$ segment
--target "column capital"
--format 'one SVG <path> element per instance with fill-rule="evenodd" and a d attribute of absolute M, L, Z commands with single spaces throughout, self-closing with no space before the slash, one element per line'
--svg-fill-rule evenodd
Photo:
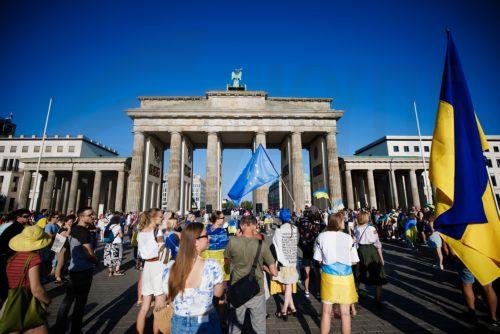
<path fill-rule="evenodd" d="M 173 130 L 175 131 L 170 131 L 170 134 L 173 135 L 181 135 L 181 132 L 179 131 L 177 131 Z"/>
<path fill-rule="evenodd" d="M 257 131 L 256 130 L 255 135 L 264 135 L 264 136 L 268 133 L 265 131 Z"/>

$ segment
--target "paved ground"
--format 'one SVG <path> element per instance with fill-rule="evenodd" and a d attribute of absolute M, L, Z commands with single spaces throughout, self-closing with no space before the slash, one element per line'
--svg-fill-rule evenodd
<path fill-rule="evenodd" d="M 478 306 L 481 323 L 477 328 L 464 321 L 461 313 L 465 310 L 460 291 L 456 286 L 457 276 L 451 271 L 439 272 L 432 268 L 433 261 L 428 251 L 413 252 L 395 244 L 384 244 L 384 250 L 389 283 L 383 289 L 384 306 L 380 309 L 375 307 L 373 301 L 373 290 L 368 289 L 366 297 L 361 299 L 358 305 L 358 315 L 352 319 L 352 328 L 354 333 L 380 332 L 387 333 L 485 333 L 490 329 L 483 323 L 486 316 L 484 304 L 479 301 Z M 125 276 L 108 278 L 106 270 L 102 265 L 97 269 L 88 302 L 82 330 L 87 333 L 135 333 L 135 318 L 138 310 L 136 288 L 137 272 L 134 268 L 132 249 L 126 246 L 124 253 L 124 262 Z M 320 303 L 313 295 L 308 299 L 303 296 L 302 285 L 300 291 L 294 296 L 299 314 L 298 318 L 291 318 L 286 322 L 271 316 L 267 321 L 268 333 L 319 333 L 320 315 Z M 49 323 L 54 324 L 56 313 L 64 293 L 64 287 L 50 283 L 45 286 L 54 300 L 49 309 Z M 276 308 L 274 299 L 270 298 L 267 304 L 268 313 L 274 314 Z M 335 319 L 332 323 L 332 332 L 340 333 L 340 321 Z M 151 329 L 151 320 L 147 324 Z"/>

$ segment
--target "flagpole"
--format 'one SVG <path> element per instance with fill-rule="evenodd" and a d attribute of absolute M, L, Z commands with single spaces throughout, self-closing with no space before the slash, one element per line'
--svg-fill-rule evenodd
<path fill-rule="evenodd" d="M 267 153 L 266 149 L 263 147 L 262 147 L 264 152 L 266 155 L 268 159 L 280 180 L 291 199 L 293 203 L 295 210 L 296 204 L 293 197 L 290 192 L 288 188 L 284 182 L 280 174 L 276 169 L 272 161 Z"/>
<path fill-rule="evenodd" d="M 46 133 L 48 125 L 51 109 L 53 98 L 51 97 L 49 101 L 48 111 L 47 112 L 45 124 L 42 137 L 42 142 L 40 152 L 38 159 L 35 176 L 35 180 L 33 190 L 34 188 L 32 200 L 30 206 L 30 210 L 33 210 L 33 206 L 36 205 L 35 202 L 35 194 L 38 181 L 39 175 L 40 166 L 43 153 L 45 144 Z M 39 192 L 37 198 L 41 195 Z"/>
<path fill-rule="evenodd" d="M 425 193 L 427 198 L 427 202 L 426 204 L 430 203 L 431 196 L 430 198 L 429 194 L 429 190 L 427 180 L 427 174 L 428 176 L 424 155 L 422 140 L 419 122 L 418 114 L 416 105 L 416 101 L 414 100 L 413 102 L 416 121 L 419 139 L 420 147 L 420 151 L 422 160 L 422 164 L 424 169 L 424 174 L 425 172 L 424 179 Z"/>

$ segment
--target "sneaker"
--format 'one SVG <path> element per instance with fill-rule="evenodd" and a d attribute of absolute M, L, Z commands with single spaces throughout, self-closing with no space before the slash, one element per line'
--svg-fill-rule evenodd
<path fill-rule="evenodd" d="M 309 291 L 305 291 L 305 297 L 308 298 L 310 297 Z"/>

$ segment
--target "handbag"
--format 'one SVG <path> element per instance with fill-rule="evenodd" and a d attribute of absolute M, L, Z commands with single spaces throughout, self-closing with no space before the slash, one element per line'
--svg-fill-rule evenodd
<path fill-rule="evenodd" d="M 29 264 L 34 255 L 31 255 L 26 261 L 23 270 L 23 276 L 19 283 L 18 287 L 9 289 L 7 298 L 0 312 L 0 334 L 15 332 L 20 332 L 38 327 L 46 324 L 46 305 L 31 294 L 30 290 L 25 288 L 24 284 L 29 268 Z"/>
<path fill-rule="evenodd" d="M 153 310 L 154 320 L 157 324 L 158 328 L 162 334 L 170 334 L 171 332 L 171 322 L 173 314 L 173 307 L 170 303 L 164 307 L 160 309 L 155 309 Z"/>
<path fill-rule="evenodd" d="M 256 255 L 253 262 L 252 267 L 249 274 L 243 277 L 233 284 L 231 286 L 228 291 L 228 297 L 231 304 L 236 308 L 237 308 L 244 304 L 254 297 L 260 292 L 260 288 L 257 280 L 255 276 L 255 271 L 257 267 L 257 263 L 260 256 L 262 245 L 262 240 L 259 240 L 259 244 Z"/>

